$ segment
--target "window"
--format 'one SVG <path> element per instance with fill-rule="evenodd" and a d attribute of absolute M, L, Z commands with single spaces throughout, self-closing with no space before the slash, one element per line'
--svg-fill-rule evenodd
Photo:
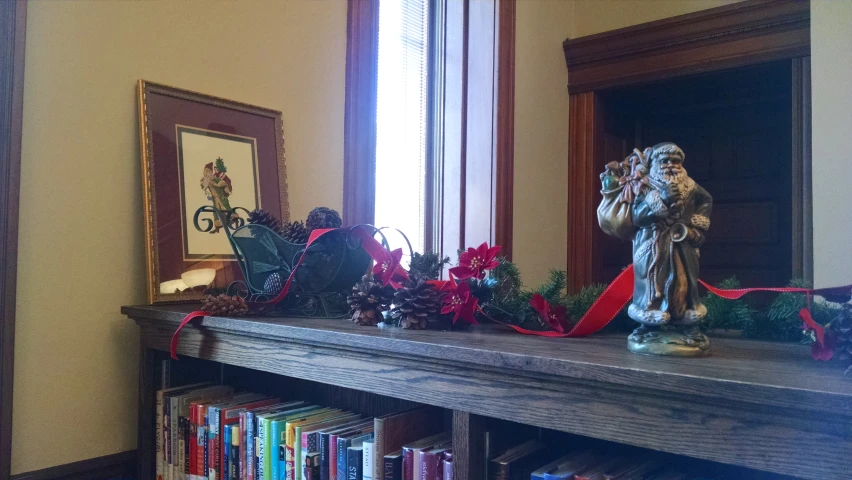
<path fill-rule="evenodd" d="M 486 241 L 503 245 L 503 252 L 511 257 L 514 75 L 514 0 L 348 0 L 346 86 L 344 132 L 344 222 L 351 225 L 362 223 L 394 227 L 406 233 L 415 251 L 430 251 L 453 257 L 458 249 Z"/>
<path fill-rule="evenodd" d="M 393 226 L 406 234 L 415 251 L 424 252 L 427 208 L 426 149 L 428 81 L 428 0 L 380 1 L 379 12 L 378 67 L 376 125 L 375 205 L 374 221 L 376 226 Z"/>

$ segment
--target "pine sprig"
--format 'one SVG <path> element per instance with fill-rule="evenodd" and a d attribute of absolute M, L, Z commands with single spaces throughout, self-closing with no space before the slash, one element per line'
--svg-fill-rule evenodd
<path fill-rule="evenodd" d="M 422 254 L 415 252 L 411 258 L 409 269 L 409 274 L 414 278 L 426 280 L 436 280 L 440 278 L 444 267 L 450 263 L 450 257 L 440 258 L 438 254 L 429 252 Z"/>
<path fill-rule="evenodd" d="M 709 292 L 703 302 L 708 311 L 702 326 L 705 330 L 720 329 L 741 329 L 744 333 L 752 331 L 755 323 L 755 310 L 744 300 L 727 300 Z M 731 277 L 718 282 L 717 287 L 721 289 L 737 289 L 742 287 L 737 277 Z"/>

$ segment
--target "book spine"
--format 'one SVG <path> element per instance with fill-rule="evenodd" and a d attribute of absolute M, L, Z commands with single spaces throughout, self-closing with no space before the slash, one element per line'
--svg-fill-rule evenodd
<path fill-rule="evenodd" d="M 363 450 L 359 448 L 347 448 L 347 460 L 346 464 L 347 480 L 361 480 L 363 476 Z"/>
<path fill-rule="evenodd" d="M 296 427 L 293 431 L 292 438 L 290 442 L 291 451 L 290 456 L 287 460 L 287 473 L 289 480 L 301 480 L 302 476 L 301 472 L 302 470 L 302 427 Z"/>
<path fill-rule="evenodd" d="M 413 449 L 409 448 L 403 448 L 402 473 L 402 480 L 414 480 L 414 473 L 415 469 L 414 467 L 415 453 Z"/>
<path fill-rule="evenodd" d="M 347 479 L 348 471 L 347 467 L 348 459 L 348 448 L 351 444 L 344 438 L 338 438 L 336 444 L 336 451 L 335 455 L 337 459 L 336 474 L 336 480 L 343 480 Z"/>
<path fill-rule="evenodd" d="M 363 450 L 363 457 L 362 461 L 363 477 L 362 475 L 363 480 L 373 480 L 374 446 L 374 442 L 363 442 L 362 446 Z"/>
<path fill-rule="evenodd" d="M 255 456 L 254 441 L 254 413 L 250 412 L 246 412 L 245 416 L 246 430 L 246 439 L 243 447 L 246 455 L 245 480 L 254 480 L 254 460 Z"/>
<path fill-rule="evenodd" d="M 307 456 L 309 452 L 310 440 L 310 436 L 314 434 L 314 439 L 316 434 L 317 433 L 310 434 L 306 433 L 302 433 L 299 441 L 301 446 L 300 452 L 300 456 L 296 460 L 297 480 L 304 480 L 305 476 L 304 471 L 306 464 Z"/>
<path fill-rule="evenodd" d="M 421 452 L 419 460 L 419 466 L 420 476 L 419 480 L 436 480 L 437 476 L 437 454 L 426 452 Z"/>
<path fill-rule="evenodd" d="M 208 411 L 208 443 L 207 452 L 208 474 L 209 480 L 221 480 L 218 464 L 219 456 L 218 436 L 219 426 L 219 408 L 210 408 Z"/>
<path fill-rule="evenodd" d="M 283 442 L 279 444 L 279 461 L 278 480 L 286 480 L 287 474 L 286 448 L 286 443 Z"/>
<path fill-rule="evenodd" d="M 240 476 L 237 480 L 245 480 L 246 464 L 245 450 L 246 440 L 246 418 L 247 412 L 242 412 L 239 414 L 238 429 L 239 439 L 241 448 L 240 455 L 236 457 L 238 463 Z"/>
<path fill-rule="evenodd" d="M 204 470 L 204 447 L 206 443 L 206 428 L 204 424 L 205 406 L 199 405 L 196 410 L 196 419 L 197 425 L 196 434 L 194 440 L 194 446 L 195 457 L 193 462 L 194 464 L 194 480 L 202 480 L 206 479 L 206 473 Z"/>
<path fill-rule="evenodd" d="M 280 444 L 280 430 L 281 422 L 273 421 L 270 425 L 270 430 L 268 433 L 270 440 L 270 448 L 268 452 L 270 458 L 269 462 L 270 466 L 270 480 L 279 480 Z"/>
<path fill-rule="evenodd" d="M 188 480 L 196 480 L 196 459 L 197 455 L 196 448 L 197 440 L 196 442 L 198 427 L 196 414 L 197 406 L 195 403 L 191 403 L 189 407 L 189 414 L 188 418 L 189 426 L 189 433 L 186 440 L 188 446 L 187 467 Z"/>
<path fill-rule="evenodd" d="M 383 469 L 384 455 L 392 452 L 386 452 L 384 444 L 384 437 L 383 433 L 384 429 L 384 421 L 380 419 L 374 419 L 374 435 L 372 451 L 373 452 L 371 464 L 370 478 L 374 480 L 378 480 L 382 479 L 384 475 Z M 367 472 L 367 468 L 365 464 L 365 472 Z"/>
<path fill-rule="evenodd" d="M 178 399 L 174 398 L 170 403 L 170 463 L 170 480 L 180 480 L 177 473 L 177 469 L 179 462 L 179 455 L 178 450 L 179 446 L 180 434 L 178 411 Z"/>
<path fill-rule="evenodd" d="M 181 468 L 180 475 L 183 480 L 189 480 L 189 467 L 190 457 L 189 455 L 192 437 L 190 435 L 190 427 L 189 417 L 181 417 L 184 423 L 183 434 L 183 447 L 182 451 L 183 457 L 181 463 Z"/>
<path fill-rule="evenodd" d="M 163 446 L 164 442 L 163 415 L 163 392 L 161 391 L 157 393 L 156 402 L 156 415 L 155 426 L 156 448 L 155 446 L 156 457 L 155 464 L 156 480 L 163 480 Z"/>
<path fill-rule="evenodd" d="M 329 474 L 329 480 L 337 480 L 337 468 L 338 464 L 337 459 L 337 441 L 338 439 L 336 435 L 330 435 L 329 438 L 328 454 Z"/>
<path fill-rule="evenodd" d="M 442 480 L 453 480 L 453 464 L 452 460 L 445 460 L 442 473 Z"/>
<path fill-rule="evenodd" d="M 258 469 L 256 473 L 256 480 L 269 480 L 268 474 L 268 470 L 266 467 L 266 457 L 265 453 L 266 447 L 266 421 L 262 419 L 258 421 L 257 429 L 258 427 L 258 435 L 257 433 L 258 440 L 256 445 L 258 461 Z"/>
<path fill-rule="evenodd" d="M 209 479 L 209 432 L 208 413 L 208 409 L 206 406 L 202 411 L 203 415 L 202 420 L 204 422 L 203 437 L 203 458 L 201 461 L 201 473 L 205 479 Z"/>
<path fill-rule="evenodd" d="M 303 478 L 306 480 L 320 480 L 320 457 L 319 452 L 311 452 L 307 454 L 305 461 L 305 467 L 303 473 Z"/>
<path fill-rule="evenodd" d="M 239 425 L 231 426 L 230 460 L 230 474 L 229 476 L 230 480 L 240 480 L 241 471 L 240 456 L 240 444 L 241 446 L 240 430 Z"/>
<path fill-rule="evenodd" d="M 226 427 L 222 433 L 222 442 L 223 446 L 222 451 L 223 456 L 221 465 L 222 479 L 225 480 L 230 480 L 230 463 L 233 461 L 230 455 L 231 439 L 232 432 L 231 429 Z"/>
<path fill-rule="evenodd" d="M 402 456 L 396 457 L 385 457 L 383 460 L 383 480 L 402 480 Z"/>
<path fill-rule="evenodd" d="M 320 475 L 320 480 L 330 480 L 329 463 L 329 434 L 324 433 L 320 433 L 319 438 L 319 449 Z"/>
<path fill-rule="evenodd" d="M 163 426 L 164 432 L 163 457 L 163 472 L 164 480 L 171 480 L 171 417 L 170 400 L 167 396 L 164 400 Z"/>

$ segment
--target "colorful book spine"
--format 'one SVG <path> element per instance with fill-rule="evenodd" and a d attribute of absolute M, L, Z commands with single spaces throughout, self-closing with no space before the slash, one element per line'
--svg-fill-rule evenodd
<path fill-rule="evenodd" d="M 239 459 L 241 458 L 240 451 L 240 447 L 241 439 L 239 426 L 236 425 L 231 427 L 230 459 L 229 480 L 240 480 L 241 467 Z"/>
<path fill-rule="evenodd" d="M 361 480 L 363 476 L 363 448 L 359 445 L 354 447 L 347 447 L 346 450 L 347 454 L 346 467 L 346 480 Z"/>
<path fill-rule="evenodd" d="M 366 441 L 362 443 L 363 456 L 362 465 L 363 471 L 362 480 L 373 480 L 372 473 L 373 475 L 374 447 L 374 443 L 371 441 Z"/>
<path fill-rule="evenodd" d="M 164 480 L 163 475 L 163 450 L 164 440 L 163 417 L 163 399 L 164 393 L 158 390 L 156 400 L 156 414 L 155 427 L 156 449 L 155 447 L 156 457 L 155 464 L 156 480 Z"/>
<path fill-rule="evenodd" d="M 202 419 L 204 426 L 203 430 L 200 434 L 203 435 L 203 457 L 200 470 L 201 475 L 206 479 L 209 479 L 209 430 L 208 407 L 203 407 L 201 412 L 202 414 Z"/>
<path fill-rule="evenodd" d="M 453 480 L 453 464 L 452 459 L 449 459 L 444 462 L 444 467 L 442 473 L 442 480 Z"/>
<path fill-rule="evenodd" d="M 230 453 L 231 437 L 232 433 L 231 429 L 226 427 L 223 432 L 222 441 L 222 450 L 223 454 L 221 471 L 223 480 L 230 480 L 230 466 L 231 458 Z"/>
<path fill-rule="evenodd" d="M 255 431 L 254 427 L 255 423 L 255 414 L 249 410 L 245 415 L 246 431 L 246 438 L 243 447 L 245 452 L 246 460 L 245 475 L 244 473 L 245 480 L 254 480 L 255 468 L 255 449 L 254 447 Z"/>
<path fill-rule="evenodd" d="M 337 449 L 338 445 L 337 441 L 339 436 L 333 434 L 329 436 L 328 458 L 329 470 L 329 476 L 328 480 L 338 480 L 337 470 L 338 466 L 338 462 Z"/>
<path fill-rule="evenodd" d="M 338 437 L 337 440 L 336 452 L 337 464 L 336 470 L 337 476 L 337 480 L 342 480 L 347 479 L 348 471 L 347 465 L 348 463 L 348 449 L 351 445 L 351 438 Z"/>
<path fill-rule="evenodd" d="M 256 445 L 257 455 L 257 463 L 256 480 L 269 480 L 266 453 L 266 440 L 267 432 L 266 434 L 267 420 L 262 418 L 257 420 L 257 441 Z"/>
<path fill-rule="evenodd" d="M 402 453 L 402 480 L 415 480 L 414 476 L 415 468 L 415 450 L 410 448 L 403 448 Z"/>
<path fill-rule="evenodd" d="M 269 449 L 270 479 L 268 480 L 279 480 L 280 476 L 281 446 L 283 442 L 281 439 L 282 422 L 276 421 L 272 421 L 270 424 L 269 438 L 271 439 L 271 448 Z"/>
<path fill-rule="evenodd" d="M 238 424 L 240 447 L 241 445 L 240 453 L 238 461 L 241 478 L 237 480 L 245 480 L 246 464 L 245 448 L 246 440 L 246 416 L 248 412 L 241 412 L 239 415 L 239 420 Z"/>
<path fill-rule="evenodd" d="M 219 408 L 212 406 L 208 408 L 207 417 L 207 421 L 208 425 L 207 430 L 208 438 L 207 440 L 206 457 L 208 480 L 221 480 L 218 467 L 219 452 L 217 438 L 217 433 L 219 430 Z"/>
<path fill-rule="evenodd" d="M 189 435 L 187 438 L 188 449 L 187 464 L 187 472 L 189 480 L 195 480 L 196 472 L 195 468 L 196 462 L 196 442 L 198 426 L 196 416 L 197 402 L 191 402 L 189 408 L 189 415 L 188 419 L 189 423 Z"/>

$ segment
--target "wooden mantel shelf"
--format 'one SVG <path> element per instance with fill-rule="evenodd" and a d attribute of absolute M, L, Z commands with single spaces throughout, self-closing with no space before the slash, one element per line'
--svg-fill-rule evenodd
<path fill-rule="evenodd" d="M 440 406 L 446 408 L 653 449 L 806 478 L 849 478 L 852 467 L 852 378 L 843 376 L 843 367 L 811 360 L 806 346 L 714 338 L 712 357 L 703 360 L 637 356 L 627 351 L 624 335 L 599 335 L 577 339 L 558 339 L 524 336 L 494 328 L 478 327 L 462 332 L 414 331 L 360 327 L 344 320 L 206 317 L 181 331 L 179 354 Z M 121 310 L 140 325 L 143 349 L 168 350 L 171 334 L 190 308 L 182 306 L 127 306 Z"/>

